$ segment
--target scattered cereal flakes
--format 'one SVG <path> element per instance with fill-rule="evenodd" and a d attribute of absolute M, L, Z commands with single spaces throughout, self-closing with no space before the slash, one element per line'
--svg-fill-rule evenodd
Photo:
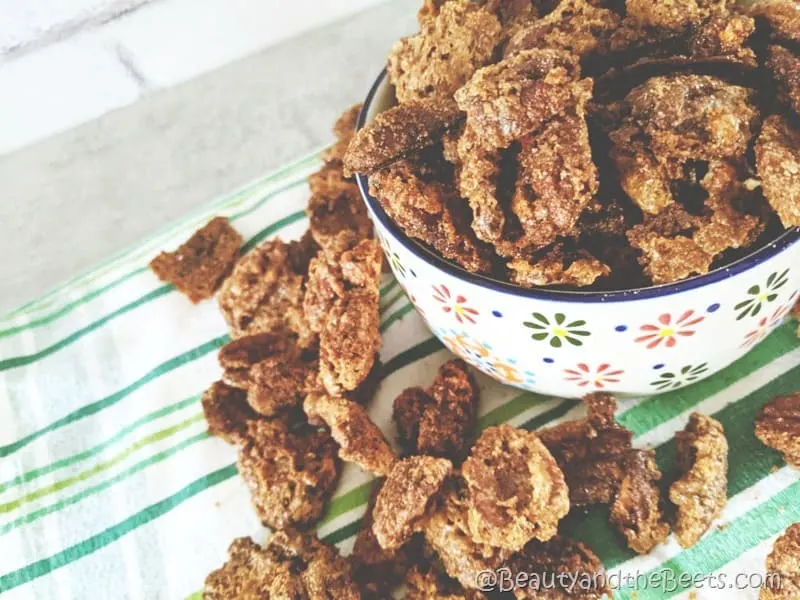
<path fill-rule="evenodd" d="M 556 534 L 558 523 L 569 511 L 568 491 L 563 474 L 555 460 L 536 434 L 507 425 L 487 428 L 472 448 L 472 452 L 462 466 L 462 474 L 469 490 L 468 527 L 474 541 L 517 552 L 534 538 L 545 541 Z"/>
<path fill-rule="evenodd" d="M 223 368 L 223 381 L 227 384 L 247 391 L 247 403 L 258 413 L 265 416 L 272 416 L 298 407 L 304 396 L 316 387 L 317 365 L 313 355 L 300 349 L 293 338 L 285 333 L 262 333 L 236 339 L 230 342 L 221 349 L 218 356 L 220 364 Z"/>
<path fill-rule="evenodd" d="M 336 456 L 337 446 L 327 432 L 304 426 L 290 430 L 283 421 L 275 419 L 259 419 L 248 422 L 247 438 L 239 453 L 238 462 L 239 471 L 250 490 L 254 506 L 261 521 L 270 528 L 281 529 L 291 525 L 306 526 L 317 520 L 321 515 L 325 504 L 333 492 L 338 478 L 339 465 Z"/>
<path fill-rule="evenodd" d="M 491 12 L 468 0 L 451 0 L 440 6 L 436 15 L 423 25 L 423 29 L 416 35 L 402 39 L 395 44 L 388 58 L 388 69 L 390 81 L 395 87 L 397 97 L 400 103 L 432 97 L 451 97 L 454 92 L 467 82 L 474 72 L 492 59 L 495 49 L 502 40 L 502 31 L 499 21 Z"/>
<path fill-rule="evenodd" d="M 441 508 L 432 515 L 425 526 L 424 535 L 427 545 L 436 552 L 448 575 L 459 582 L 465 589 L 474 589 L 478 587 L 479 575 L 482 571 L 498 569 L 507 559 L 511 552 L 477 542 L 470 534 L 468 524 L 468 493 L 461 480 L 456 480 L 453 485 L 445 490 Z"/>
<path fill-rule="evenodd" d="M 587 396 L 584 400 L 588 407 L 588 413 L 585 419 L 569 421 L 538 431 L 537 435 L 553 456 L 563 471 L 570 495 L 570 504 L 574 507 L 611 503 L 625 476 L 625 462 L 632 449 L 633 432 L 617 424 L 615 419 L 616 401 L 610 394 L 596 393 Z"/>
<path fill-rule="evenodd" d="M 381 479 L 374 486 L 367 509 L 361 523 L 361 527 L 355 539 L 351 559 L 353 566 L 354 577 L 360 588 L 364 597 L 373 600 L 383 600 L 389 597 L 392 590 L 403 581 L 409 569 L 411 559 L 418 550 L 407 545 L 394 551 L 388 551 L 381 548 L 373 531 L 374 520 L 373 515 L 375 502 L 385 480 Z"/>
<path fill-rule="evenodd" d="M 755 436 L 764 444 L 780 452 L 787 463 L 800 469 L 800 392 L 785 396 L 780 396 L 765 404 L 755 422 Z"/>
<path fill-rule="evenodd" d="M 785 227 L 800 226 L 800 130 L 796 129 L 783 117 L 773 114 L 765 120 L 760 134 L 755 145 L 756 165 L 764 195 L 779 217 Z"/>
<path fill-rule="evenodd" d="M 345 174 L 354 173 L 371 174 L 391 163 L 437 143 L 446 132 L 458 126 L 463 120 L 464 116 L 458 106 L 450 97 L 433 97 L 423 100 L 414 100 L 396 106 L 380 113 L 370 124 L 359 130 L 351 143 L 344 160 Z"/>
<path fill-rule="evenodd" d="M 321 394 L 309 394 L 302 405 L 311 423 L 324 423 L 330 430 L 333 438 L 339 446 L 339 455 L 342 460 L 357 464 L 366 471 L 379 476 L 387 476 L 398 459 L 381 431 L 370 418 L 365 408 L 356 402 L 343 398 L 336 398 Z"/>
<path fill-rule="evenodd" d="M 352 240 L 342 248 L 333 247 L 321 252 L 312 260 L 304 303 L 305 317 L 312 331 L 319 331 L 319 380 L 329 394 L 336 396 L 357 389 L 367 378 L 373 368 L 380 345 L 379 320 L 379 291 L 383 254 L 377 241 L 369 239 L 358 241 Z"/>
<path fill-rule="evenodd" d="M 771 73 L 777 85 L 781 100 L 792 108 L 800 116 L 800 58 L 785 47 L 773 45 L 768 48 L 768 57 L 765 65 Z"/>
<path fill-rule="evenodd" d="M 546 542 L 535 540 L 528 543 L 522 551 L 512 556 L 508 563 L 513 581 L 522 581 L 517 578 L 518 574 L 525 574 L 531 577 L 528 582 L 516 587 L 514 594 L 517 599 L 582 600 L 599 600 L 604 597 L 612 597 L 611 591 L 608 587 L 605 570 L 600 560 L 585 544 L 557 535 Z"/>
<path fill-rule="evenodd" d="M 336 549 L 319 541 L 313 533 L 303 533 L 291 529 L 275 533 L 266 547 L 260 547 L 249 538 L 237 538 L 229 547 L 229 559 L 223 567 L 211 573 L 206 579 L 203 595 L 205 600 L 258 599 L 275 599 L 302 598 L 310 600 L 358 600 L 361 596 L 353 580 L 348 561 L 339 555 Z"/>
<path fill-rule="evenodd" d="M 561 0 L 552 12 L 540 19 L 531 21 L 517 31 L 505 46 L 504 56 L 509 57 L 522 51 L 537 48 L 546 48 L 566 50 L 582 59 L 593 54 L 603 55 L 609 52 L 608 46 L 610 35 L 619 27 L 621 19 L 616 13 L 586 0 Z"/>
<path fill-rule="evenodd" d="M 687 548 L 694 546 L 709 529 L 713 521 L 719 517 L 727 503 L 728 444 L 723 427 L 716 419 L 697 413 L 693 413 L 685 429 L 676 434 L 676 464 L 680 474 L 679 479 L 672 484 L 669 490 L 670 501 L 678 508 L 674 527 L 675 535 L 682 547 Z"/>
<path fill-rule="evenodd" d="M 655 462 L 653 451 L 638 450 L 628 454 L 624 466 L 625 475 L 615 499 L 611 506 L 610 520 L 622 533 L 631 549 L 641 554 L 645 554 L 667 538 L 671 529 L 664 519 L 661 503 L 661 497 L 658 482 L 662 477 Z"/>
<path fill-rule="evenodd" d="M 467 84 L 456 92 L 455 97 L 459 107 L 467 113 L 467 122 L 481 142 L 489 148 L 506 148 L 514 141 L 539 130 L 545 122 L 575 103 L 575 94 L 585 94 L 585 84 L 579 82 L 580 68 L 576 57 L 562 50 L 535 49 L 522 51 L 500 62 L 478 70 Z"/>
<path fill-rule="evenodd" d="M 421 160 L 401 160 L 369 177 L 370 193 L 377 198 L 386 212 L 407 235 L 431 246 L 447 259 L 454 261 L 468 271 L 486 273 L 492 269 L 491 250 L 476 239 L 471 228 L 472 216 L 469 206 L 459 195 L 451 178 L 448 182 L 447 174 L 430 167 Z"/>
<path fill-rule="evenodd" d="M 795 523 L 786 530 L 783 535 L 776 540 L 772 551 L 767 558 L 766 564 L 767 572 L 766 585 L 761 589 L 760 600 L 796 600 L 800 595 L 800 523 Z"/>
<path fill-rule="evenodd" d="M 172 284 L 194 303 L 211 297 L 223 281 L 228 276 L 239 256 L 242 239 L 241 235 L 232 228 L 227 218 L 215 217 L 195 233 L 173 253 L 162 252 L 150 262 L 150 268 L 159 279 Z"/>
<path fill-rule="evenodd" d="M 457 460 L 463 455 L 475 427 L 479 393 L 479 389 L 466 364 L 460 360 L 450 360 L 441 366 L 433 383 L 427 390 L 417 387 L 405 389 L 394 401 L 393 413 L 401 442 L 410 454 L 425 454 Z"/>
<path fill-rule="evenodd" d="M 220 309 L 231 330 L 231 337 L 236 338 L 257 333 L 288 329 L 294 333 L 303 347 L 312 346 L 316 336 L 309 330 L 303 314 L 302 307 L 306 276 L 310 259 L 316 251 L 316 245 L 310 235 L 306 235 L 301 241 L 286 243 L 279 239 L 266 241 L 240 259 L 230 276 L 221 287 L 218 297 Z"/>
<path fill-rule="evenodd" d="M 377 497 L 373 514 L 373 532 L 381 548 L 390 551 L 396 550 L 408 542 L 413 534 L 423 530 L 426 522 L 437 506 L 437 500 L 441 489 L 448 477 L 452 474 L 453 466 L 450 460 L 421 455 L 406 458 L 395 463 Z"/>
<path fill-rule="evenodd" d="M 761 0 L 757 2 L 748 3 L 743 5 L 750 15 L 762 18 L 768 23 L 775 38 L 792 42 L 800 42 L 800 9 L 795 0 Z"/>
<path fill-rule="evenodd" d="M 257 415 L 248 404 L 246 400 L 246 394 L 242 390 L 229 386 L 221 381 L 216 381 L 202 395 L 201 401 L 209 433 L 233 445 L 239 445 L 245 442 L 248 420 L 257 419 Z"/>
<path fill-rule="evenodd" d="M 406 600 L 478 600 L 485 597 L 482 593 L 475 590 L 466 590 L 457 582 L 438 570 L 433 565 L 429 564 L 414 565 L 405 578 Z"/>

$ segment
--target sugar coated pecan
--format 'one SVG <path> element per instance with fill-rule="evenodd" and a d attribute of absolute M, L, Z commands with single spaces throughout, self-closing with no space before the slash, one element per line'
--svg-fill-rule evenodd
<path fill-rule="evenodd" d="M 772 551 L 767 558 L 766 565 L 768 575 L 766 585 L 761 589 L 760 600 L 796 600 L 800 595 L 800 523 L 795 523 L 786 530 L 783 535 L 776 540 Z"/>
<path fill-rule="evenodd" d="M 755 427 L 756 437 L 764 444 L 778 451 L 783 455 L 786 462 L 800 469 L 800 392 L 785 396 L 780 396 L 765 404 L 756 420 Z"/>

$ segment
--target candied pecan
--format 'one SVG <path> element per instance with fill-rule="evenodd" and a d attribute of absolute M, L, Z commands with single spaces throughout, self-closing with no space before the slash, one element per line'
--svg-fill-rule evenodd
<path fill-rule="evenodd" d="M 796 600 L 800 595 L 800 523 L 794 523 L 776 541 L 771 552 L 767 558 L 766 565 L 768 575 L 766 583 L 760 592 L 760 600 Z"/>
<path fill-rule="evenodd" d="M 308 394 L 302 406 L 310 422 L 317 424 L 321 422 L 328 426 L 334 439 L 339 446 L 339 455 L 342 460 L 355 463 L 365 470 L 379 476 L 387 476 L 397 458 L 381 431 L 370 418 L 365 408 L 356 402 L 343 398 L 337 398 L 319 394 Z"/>
<path fill-rule="evenodd" d="M 292 524 L 303 526 L 312 523 L 321 516 L 325 503 L 331 495 L 337 482 L 339 465 L 336 456 L 337 446 L 328 433 L 305 426 L 289 430 L 285 422 L 275 419 L 260 419 L 248 422 L 246 442 L 240 450 L 238 458 L 239 471 L 251 491 L 252 500 L 257 513 L 262 522 L 270 528 L 281 529 Z"/>
<path fill-rule="evenodd" d="M 492 57 L 495 49 L 502 39 L 502 31 L 498 19 L 490 12 L 468 0 L 452 0 L 442 4 L 436 15 L 423 25 L 423 29 L 416 35 L 402 39 L 391 50 L 388 61 L 389 80 L 394 84 L 398 100 L 402 103 L 429 97 L 451 97 L 453 93 L 468 81 L 476 69 L 488 63 Z"/>
<path fill-rule="evenodd" d="M 436 508 L 440 490 L 454 469 L 450 460 L 420 455 L 406 458 L 395 463 L 377 497 L 373 514 L 373 532 L 380 546 L 385 550 L 394 551 L 408 542 L 413 534 L 422 531 L 428 518 Z"/>
<path fill-rule="evenodd" d="M 669 488 L 669 500 L 678 508 L 674 528 L 676 537 L 682 547 L 687 548 L 695 545 L 708 530 L 713 520 L 719 517 L 727 503 L 727 486 L 728 444 L 723 427 L 716 419 L 697 413 L 693 413 L 685 429 L 676 435 L 676 464 L 681 476 Z"/>
<path fill-rule="evenodd" d="M 650 0 L 625 0 L 626 15 L 642 26 L 670 30 L 681 30 L 700 20 L 701 12 L 697 0 L 672 0 L 668 2 L 654 2 Z"/>
<path fill-rule="evenodd" d="M 778 87 L 779 94 L 782 100 L 798 114 L 800 114 L 800 58 L 785 47 L 773 45 L 768 47 L 768 57 L 765 65 L 772 75 Z"/>
<path fill-rule="evenodd" d="M 572 599 L 585 600 L 599 600 L 604 597 L 612 597 L 611 591 L 607 584 L 606 574 L 600 559 L 584 544 L 558 535 L 545 542 L 533 540 L 527 544 L 523 550 L 512 557 L 507 565 L 511 572 L 511 579 L 519 584 L 515 586 L 514 594 L 517 599 L 564 600 Z"/>
<path fill-rule="evenodd" d="M 498 63 L 478 70 L 467 84 L 456 92 L 455 97 L 459 107 L 467 113 L 467 124 L 487 148 L 507 148 L 512 142 L 537 131 L 548 120 L 575 102 L 575 96 L 584 94 L 586 84 L 579 81 L 580 69 L 576 57 L 562 50 L 544 49 L 535 49 L 522 51 Z"/>
<path fill-rule="evenodd" d="M 163 281 L 172 284 L 193 303 L 211 297 L 223 281 L 230 273 L 239 256 L 242 239 L 241 235 L 232 228 L 227 218 L 215 217 L 195 233 L 174 252 L 162 252 L 150 262 L 150 268 L 157 277 Z"/>
<path fill-rule="evenodd" d="M 607 54 L 610 35 L 619 27 L 621 19 L 616 13 L 586 0 L 562 0 L 552 12 L 540 19 L 534 20 L 518 30 L 505 46 L 504 56 L 508 57 L 525 50 L 536 48 L 548 48 L 565 50 L 581 58 L 594 54 Z"/>
<path fill-rule="evenodd" d="M 405 600 L 478 600 L 485 597 L 482 593 L 475 590 L 465 590 L 459 583 L 429 564 L 415 565 L 408 573 L 405 579 Z"/>
<path fill-rule="evenodd" d="M 363 104 L 356 104 L 342 113 L 335 123 L 333 130 L 337 140 L 334 144 L 323 152 L 323 159 L 328 166 L 335 166 L 341 169 L 344 156 L 352 139 L 356 132 L 357 122 Z"/>
<path fill-rule="evenodd" d="M 792 42 L 800 42 L 800 11 L 795 0 L 760 0 L 756 2 L 752 2 L 743 4 L 745 10 L 751 15 L 762 18 L 767 22 L 775 38 Z"/>
<path fill-rule="evenodd" d="M 573 230 L 583 210 L 589 205 L 598 189 L 598 173 L 593 161 L 584 111 L 589 92 L 587 88 L 586 95 L 578 98 L 575 109 L 548 122 L 538 134 L 526 136 L 520 140 L 521 148 L 519 155 L 519 174 L 514 195 L 511 202 L 511 208 L 519 221 L 524 245 L 534 250 L 542 248 L 554 242 L 557 238 L 569 235 Z"/>
<path fill-rule="evenodd" d="M 381 478 L 374 486 L 367 509 L 361 522 L 361 526 L 356 536 L 351 557 L 353 568 L 354 576 L 365 597 L 376 600 L 382 600 L 389 597 L 392 589 L 402 582 L 410 566 L 412 550 L 408 545 L 393 551 L 384 550 L 378 542 L 373 531 L 374 515 L 374 508 L 377 497 L 386 480 Z"/>
<path fill-rule="evenodd" d="M 302 306 L 306 275 L 310 258 L 316 251 L 315 245 L 310 236 L 305 236 L 301 241 L 286 243 L 279 239 L 270 240 L 262 244 L 241 258 L 219 291 L 218 300 L 221 311 L 231 330 L 232 337 L 236 338 L 257 333 L 288 329 L 298 336 L 301 346 L 306 347 L 313 345 L 316 337 L 309 331 L 303 315 Z"/>
<path fill-rule="evenodd" d="M 219 353 L 219 361 L 224 370 L 222 379 L 227 384 L 247 391 L 247 403 L 257 412 L 265 416 L 272 416 L 284 411 L 297 407 L 305 395 L 315 387 L 317 372 L 316 362 L 308 352 L 304 352 L 298 347 L 294 338 L 284 333 L 262 333 L 236 339 L 224 346 Z"/>
<path fill-rule="evenodd" d="M 405 389 L 394 401 L 393 413 L 401 442 L 411 454 L 425 454 L 444 457 L 456 460 L 461 456 L 475 427 L 479 389 L 466 364 L 460 360 L 451 360 L 441 366 L 433 383 L 427 390 L 417 387 Z"/>
<path fill-rule="evenodd" d="M 457 480 L 445 490 L 441 508 L 432 515 L 425 526 L 424 535 L 427 545 L 437 553 L 448 575 L 457 580 L 465 589 L 477 589 L 479 581 L 479 573 L 488 570 L 496 570 L 511 555 L 508 551 L 476 541 L 470 534 L 468 524 L 468 493 L 460 480 Z"/>
<path fill-rule="evenodd" d="M 619 425 L 614 418 L 616 400 L 609 394 L 598 393 L 587 396 L 584 400 L 588 407 L 587 418 L 570 421 L 538 431 L 537 435 L 553 456 L 563 471 L 569 491 L 571 506 L 585 506 L 595 504 L 609 504 L 613 499 L 625 475 L 624 464 L 627 456 L 632 450 L 632 432 Z"/>
<path fill-rule="evenodd" d="M 208 430 L 211 435 L 218 437 L 231 444 L 238 445 L 244 442 L 247 430 L 247 421 L 257 418 L 257 415 L 247 403 L 245 394 L 242 390 L 229 386 L 221 381 L 216 381 L 202 395 L 201 402 L 206 420 L 208 424 Z"/>
<path fill-rule="evenodd" d="M 472 219 L 470 208 L 459 195 L 454 183 L 441 171 L 419 160 L 401 160 L 371 175 L 369 179 L 370 191 L 379 201 L 388 214 L 408 236 L 419 240 L 431 246 L 447 259 L 454 261 L 470 272 L 487 272 L 491 270 L 491 251 L 476 239 L 470 227 Z"/>
<path fill-rule="evenodd" d="M 785 227 L 800 226 L 800 130 L 796 129 L 783 117 L 773 114 L 765 120 L 760 134 L 755 145 L 756 164 L 764 195 L 769 203 L 776 212 Z"/>
<path fill-rule="evenodd" d="M 729 56 L 743 65 L 756 66 L 757 62 L 753 49 L 744 46 L 755 29 L 755 23 L 752 17 L 727 10 L 714 10 L 709 18 L 695 26 L 688 43 L 688 54 L 694 58 L 709 58 Z"/>
<path fill-rule="evenodd" d="M 545 249 L 529 258 L 519 258 L 512 260 L 508 263 L 510 281 L 525 287 L 564 285 L 583 287 L 592 285 L 600 278 L 610 274 L 610 268 L 583 249 L 569 249 L 564 243 L 557 243 L 550 247 Z"/>
<path fill-rule="evenodd" d="M 610 520 L 623 534 L 629 547 L 640 554 L 644 554 L 666 539 L 670 530 L 669 525 L 664 520 L 660 492 L 658 485 L 661 475 L 655 462 L 653 451 L 636 450 L 627 455 L 623 465 L 624 477 L 610 509 Z"/>
<path fill-rule="evenodd" d="M 309 230 L 315 242 L 322 248 L 327 248 L 337 243 L 339 234 L 344 231 L 353 232 L 358 239 L 367 238 L 372 235 L 372 224 L 368 216 L 366 207 L 356 183 L 345 178 L 339 165 L 327 164 L 319 171 L 309 177 L 311 195 L 308 202 L 307 211 L 310 220 Z"/>
<path fill-rule="evenodd" d="M 303 533 L 291 529 L 275 533 L 266 547 L 260 547 L 249 538 L 237 538 L 229 548 L 229 559 L 223 567 L 213 572 L 206 578 L 203 596 L 205 600 L 229 600 L 233 598 L 275 598 L 302 598 L 310 600 L 357 600 L 361 597 L 353 580 L 348 561 L 339 555 L 336 549 L 319 541 L 313 533 Z"/>
<path fill-rule="evenodd" d="M 356 172 L 368 175 L 406 156 L 436 143 L 448 131 L 458 126 L 465 116 L 451 98 L 443 97 L 434 97 L 426 99 L 410 101 L 404 104 L 398 105 L 378 114 L 373 121 L 357 132 L 344 158 L 345 175 Z"/>
<path fill-rule="evenodd" d="M 800 393 L 795 393 L 790 395 L 777 397 L 764 405 L 756 421 L 755 435 L 762 443 L 780 452 L 788 464 L 800 468 Z"/>
<path fill-rule="evenodd" d="M 380 345 L 379 322 L 379 287 L 383 257 L 378 241 L 370 239 L 360 241 L 345 249 L 333 247 L 319 253 L 310 266 L 304 306 L 305 316 L 311 329 L 320 332 L 319 351 L 319 380 L 329 394 L 336 395 L 357 389 L 366 379 L 373 368 Z"/>
<path fill-rule="evenodd" d="M 506 425 L 487 428 L 477 441 L 462 468 L 462 473 L 469 489 L 470 499 L 468 518 L 469 531 L 476 541 L 517 552 L 533 538 L 545 541 L 556 533 L 559 520 L 569 512 L 568 491 L 563 474 L 552 456 L 536 434 Z"/>

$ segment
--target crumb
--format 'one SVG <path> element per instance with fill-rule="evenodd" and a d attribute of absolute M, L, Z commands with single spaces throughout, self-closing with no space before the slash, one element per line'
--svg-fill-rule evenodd
<path fill-rule="evenodd" d="M 241 390 L 227 385 L 221 381 L 216 381 L 202 395 L 201 402 L 208 427 L 209 434 L 220 438 L 232 445 L 239 445 L 245 442 L 248 421 L 258 417 L 246 401 L 246 394 Z"/>
<path fill-rule="evenodd" d="M 319 541 L 313 533 L 303 533 L 290 529 L 275 533 L 266 547 L 260 547 L 249 538 L 237 538 L 231 545 L 228 552 L 229 558 L 223 567 L 213 572 L 206 579 L 202 597 L 206 600 L 228 600 L 232 598 L 305 598 L 312 600 L 335 598 L 339 600 L 358 600 L 361 596 L 353 580 L 349 563 L 336 549 Z"/>
<path fill-rule="evenodd" d="M 800 392 L 788 395 L 777 397 L 764 405 L 755 423 L 755 435 L 763 444 L 780 452 L 787 463 L 800 469 Z"/>
<path fill-rule="evenodd" d="M 657 482 L 662 478 L 654 459 L 654 452 L 640 450 L 629 454 L 623 467 L 625 474 L 610 510 L 611 523 L 620 530 L 631 549 L 641 554 L 646 554 L 666 539 L 670 531 L 669 525 L 664 521 L 660 491 Z"/>
<path fill-rule="evenodd" d="M 389 79 L 395 87 L 397 98 L 402 103 L 430 97 L 449 97 L 470 79 L 475 70 L 490 61 L 496 47 L 502 39 L 501 27 L 497 18 L 487 10 L 468 0 L 450 0 L 439 7 L 438 13 L 427 22 L 420 33 L 397 42 L 390 52 L 388 63 Z"/>
<path fill-rule="evenodd" d="M 221 288 L 218 297 L 220 309 L 231 330 L 231 337 L 236 338 L 259 333 L 288 329 L 294 333 L 303 347 L 312 346 L 316 340 L 315 335 L 309 330 L 303 315 L 302 304 L 309 261 L 316 251 L 316 245 L 308 234 L 300 241 L 286 243 L 279 239 L 270 240 L 262 244 L 241 258 Z"/>
<path fill-rule="evenodd" d="M 680 474 L 679 479 L 672 484 L 669 490 L 670 501 L 678 508 L 674 529 L 676 537 L 683 548 L 693 547 L 708 530 L 712 522 L 719 517 L 727 503 L 728 444 L 722 425 L 714 419 L 697 413 L 693 413 L 686 428 L 676 435 L 676 464 Z"/>
<path fill-rule="evenodd" d="M 380 113 L 370 124 L 359 130 L 351 143 L 344 160 L 345 175 L 356 172 L 368 175 L 398 160 L 434 144 L 448 131 L 459 125 L 463 118 L 463 113 L 452 99 L 444 97 L 433 97 L 425 100 L 416 100 L 401 104 Z"/>
<path fill-rule="evenodd" d="M 776 212 L 785 227 L 800 226 L 800 130 L 795 129 L 784 117 L 773 115 L 765 120 L 755 146 L 756 166 L 765 197 Z"/>
<path fill-rule="evenodd" d="M 227 218 L 216 217 L 196 232 L 173 253 L 162 252 L 150 262 L 150 268 L 158 278 L 167 283 L 171 283 L 194 303 L 211 297 L 223 281 L 230 273 L 239 256 L 242 239 L 241 235 L 232 228 Z"/>
<path fill-rule="evenodd" d="M 575 95 L 585 93 L 585 84 L 579 83 L 580 70 L 576 57 L 562 50 L 535 49 L 522 51 L 498 63 L 478 70 L 469 82 L 454 95 L 459 107 L 467 113 L 467 122 L 480 141 L 489 148 L 507 148 L 512 142 L 537 131 L 548 120 L 573 104 Z"/>
<path fill-rule="evenodd" d="M 254 506 L 261 521 L 270 528 L 281 529 L 290 525 L 305 526 L 314 522 L 321 516 L 325 504 L 334 491 L 338 478 L 339 466 L 336 456 L 337 446 L 328 433 L 305 426 L 290 430 L 282 420 L 264 418 L 248 422 L 246 442 L 240 449 L 238 460 L 239 471 L 250 490 Z"/>
<path fill-rule="evenodd" d="M 423 456 L 412 456 L 395 463 L 377 497 L 373 514 L 373 532 L 381 548 L 390 551 L 396 550 L 409 541 L 414 533 L 422 531 L 427 520 L 436 507 L 438 495 L 443 485 L 452 472 L 453 468 L 452 463 L 446 459 Z"/>
<path fill-rule="evenodd" d="M 599 558 L 584 544 L 557 535 L 546 542 L 535 540 L 528 543 L 523 550 L 510 559 L 509 566 L 513 580 L 517 582 L 516 575 L 521 574 L 535 575 L 539 580 L 539 587 L 533 582 L 518 587 L 514 591 L 515 597 L 521 600 L 529 598 L 550 598 L 554 600 L 572 598 L 583 600 L 599 600 L 604 597 L 612 597 L 611 591 L 606 584 L 607 580 L 605 570 Z M 590 585 L 577 584 L 570 590 L 566 579 L 589 583 Z"/>
<path fill-rule="evenodd" d="M 354 401 L 317 394 L 309 394 L 302 405 L 311 423 L 323 423 L 329 427 L 333 438 L 339 446 L 339 457 L 345 461 L 355 463 L 366 471 L 379 476 L 388 476 L 397 458 L 381 431 L 370 418 L 364 407 Z"/>
<path fill-rule="evenodd" d="M 329 394 L 338 396 L 345 392 L 355 390 L 365 381 L 373 368 L 380 345 L 379 320 L 379 288 L 383 258 L 382 249 L 376 240 L 353 241 L 342 248 L 328 248 L 312 260 L 304 303 L 305 317 L 311 329 L 319 332 L 319 380 Z"/>
<path fill-rule="evenodd" d="M 767 558 L 766 565 L 768 575 L 766 585 L 760 591 L 760 600 L 796 600 L 800 595 L 800 523 L 796 523 L 788 528 L 781 537 L 776 540 L 772 551 Z"/>
<path fill-rule="evenodd" d="M 535 434 L 506 425 L 486 429 L 473 447 L 470 455 L 461 467 L 469 492 L 468 524 L 470 533 L 475 541 L 517 552 L 533 538 L 545 541 L 556 534 L 558 523 L 569 511 L 568 490 L 561 470 L 553 457 Z"/>
<path fill-rule="evenodd" d="M 405 389 L 394 401 L 393 413 L 402 445 L 412 454 L 424 454 L 457 460 L 463 455 L 476 424 L 477 407 L 479 398 L 479 389 L 466 364 L 460 360 L 451 360 L 441 366 L 433 383 L 427 390 L 418 387 Z"/>
<path fill-rule="evenodd" d="M 443 495 L 442 507 L 431 516 L 424 529 L 424 535 L 427 545 L 436 552 L 448 575 L 459 582 L 465 589 L 476 589 L 479 580 L 478 576 L 482 571 L 498 569 L 511 555 L 507 550 L 480 543 L 473 538 L 468 527 L 468 492 L 461 481 L 455 480 L 452 486 L 448 487 Z"/>

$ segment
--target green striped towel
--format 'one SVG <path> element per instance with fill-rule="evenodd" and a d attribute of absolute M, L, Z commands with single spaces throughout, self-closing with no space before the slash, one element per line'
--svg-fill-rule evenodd
<path fill-rule="evenodd" d="M 198 395 L 220 375 L 215 351 L 227 341 L 226 328 L 213 301 L 195 307 L 148 272 L 148 260 L 163 248 L 174 248 L 214 214 L 229 216 L 251 248 L 270 237 L 298 238 L 305 229 L 306 176 L 320 165 L 316 152 L 218 202 L 0 320 L 0 591 L 5 599 L 61 598 L 185 598 L 200 591 L 205 575 L 224 561 L 227 545 L 237 536 L 267 537 L 250 507 L 248 494 L 236 471 L 234 450 L 207 435 Z M 734 578 L 737 573 L 763 574 L 765 556 L 776 536 L 800 517 L 799 475 L 753 437 L 753 418 L 763 403 L 774 396 L 800 389 L 800 343 L 787 323 L 743 359 L 719 374 L 689 388 L 621 405 L 621 421 L 635 432 L 638 445 L 655 447 L 661 468 L 669 475 L 673 458 L 675 431 L 681 429 L 693 409 L 712 414 L 724 424 L 731 444 L 729 503 L 722 520 L 696 547 L 684 551 L 672 539 L 647 556 L 637 557 L 620 544 L 601 508 L 566 523 L 568 533 L 589 543 L 621 583 L 620 598 L 666 598 L 689 592 L 679 574 L 728 574 L 728 586 L 750 585 Z M 381 291 L 383 357 L 387 373 L 370 412 L 379 425 L 389 430 L 391 401 L 405 386 L 428 383 L 447 354 L 414 312 L 396 282 L 386 278 Z M 524 393 L 482 378 L 481 428 L 504 421 L 530 429 L 580 415 L 577 403 Z M 322 537 L 348 551 L 372 484 L 360 470 L 348 466 L 319 530 Z M 757 598 L 757 590 L 708 590 L 709 582 L 695 597 Z M 659 576 L 675 585 L 653 586 Z"/>

